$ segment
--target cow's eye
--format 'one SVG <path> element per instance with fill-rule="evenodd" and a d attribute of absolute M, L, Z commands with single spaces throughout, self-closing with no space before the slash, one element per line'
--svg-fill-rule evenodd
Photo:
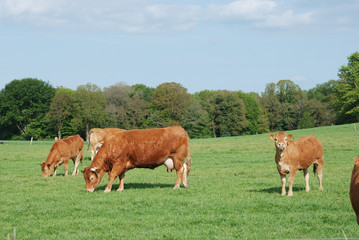
<path fill-rule="evenodd" d="M 275 141 L 278 141 L 277 137 L 276 139 L 275 137 Z"/>
<path fill-rule="evenodd" d="M 287 141 L 287 138 L 285 138 L 285 141 Z"/>
<path fill-rule="evenodd" d="M 92 182 L 94 178 L 94 176 L 91 176 L 90 179 Z"/>

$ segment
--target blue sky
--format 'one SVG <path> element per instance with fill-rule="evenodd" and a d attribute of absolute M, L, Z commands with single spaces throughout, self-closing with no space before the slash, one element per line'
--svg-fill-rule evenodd
<path fill-rule="evenodd" d="M 265 89 L 266 84 L 288 78 L 306 90 L 332 79 L 338 79 L 337 75 L 339 67 L 347 64 L 347 57 L 359 49 L 359 0 L 240 0 L 236 1 L 216 0 L 173 0 L 169 1 L 147 0 L 108 0 L 104 1 L 88 0 L 0 0 L 0 89 L 13 80 L 29 77 L 47 81 L 55 87 L 60 86 L 73 89 L 80 85 L 90 82 L 102 88 L 121 82 L 131 85 L 141 83 L 154 88 L 164 82 L 179 82 L 192 93 L 207 89 L 212 90 L 223 89 L 262 93 Z"/>

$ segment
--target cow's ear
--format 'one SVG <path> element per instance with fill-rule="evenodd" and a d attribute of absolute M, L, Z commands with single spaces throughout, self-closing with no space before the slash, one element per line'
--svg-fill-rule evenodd
<path fill-rule="evenodd" d="M 293 134 L 289 134 L 287 137 L 288 141 L 289 140 L 293 138 Z"/>
<path fill-rule="evenodd" d="M 48 164 L 47 163 L 47 168 L 51 169 L 50 168 L 50 166 L 52 165 Z"/>
<path fill-rule="evenodd" d="M 274 139 L 274 135 L 272 134 L 267 135 L 269 136 L 269 138 L 273 140 Z"/>
<path fill-rule="evenodd" d="M 83 170 L 81 170 L 82 173 L 86 173 L 85 172 L 87 168 L 87 166 L 85 166 Z"/>

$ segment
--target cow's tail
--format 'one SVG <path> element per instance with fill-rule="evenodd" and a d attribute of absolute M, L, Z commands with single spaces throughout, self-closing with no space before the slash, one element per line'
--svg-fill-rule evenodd
<path fill-rule="evenodd" d="M 317 171 L 318 165 L 319 164 L 315 163 L 313 165 L 313 173 L 316 174 L 317 174 Z"/>
<path fill-rule="evenodd" d="M 190 152 L 188 150 L 187 161 L 187 167 L 188 169 L 187 174 L 189 174 L 191 167 L 192 164 Z"/>

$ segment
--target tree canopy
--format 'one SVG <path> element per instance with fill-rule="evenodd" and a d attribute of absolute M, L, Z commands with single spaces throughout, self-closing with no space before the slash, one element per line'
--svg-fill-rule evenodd
<path fill-rule="evenodd" d="M 28 78 L 10 81 L 0 92 L 0 139 L 27 139 L 31 137 L 38 139 L 58 137 L 80 134 L 84 138 L 88 138 L 87 134 L 90 128 L 97 127 L 115 127 L 129 130 L 139 128 L 155 128 L 176 125 L 182 125 L 192 138 L 220 137 L 262 133 L 270 131 L 288 130 L 355 122 L 359 121 L 359 52 L 354 52 L 348 59 L 348 64 L 340 67 L 338 73 L 339 80 L 330 80 L 306 91 L 302 89 L 292 81 L 287 79 L 267 84 L 263 93 L 245 93 L 241 91 L 215 90 L 205 90 L 191 94 L 181 84 L 174 82 L 163 83 L 155 88 L 149 87 L 143 84 L 129 85 L 125 83 L 118 83 L 103 89 L 94 84 L 79 85 L 76 90 L 61 88 L 54 89 L 50 84 L 38 79 Z"/>
<path fill-rule="evenodd" d="M 38 79 L 30 78 L 19 80 L 14 80 L 5 86 L 6 87 L 0 91 L 0 116 L 1 114 L 0 126 L 1 138 L 6 138 L 13 133 L 25 136 L 27 133 L 29 125 L 32 121 L 40 121 L 49 110 L 50 103 L 55 94 L 55 89 L 50 84 Z"/>

